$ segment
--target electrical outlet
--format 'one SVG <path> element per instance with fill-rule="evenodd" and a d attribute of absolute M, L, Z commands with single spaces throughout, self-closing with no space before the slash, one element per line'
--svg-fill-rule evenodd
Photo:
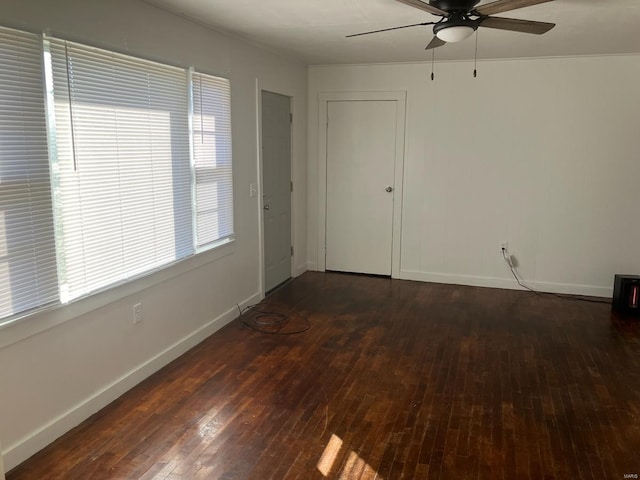
<path fill-rule="evenodd" d="M 504 252 L 508 252 L 508 242 L 506 241 L 499 241 L 499 250 L 501 254 L 504 250 Z"/>
<path fill-rule="evenodd" d="M 142 304 L 138 303 L 133 306 L 133 321 L 134 325 L 137 324 L 141 323 L 143 319 L 142 308 Z"/>

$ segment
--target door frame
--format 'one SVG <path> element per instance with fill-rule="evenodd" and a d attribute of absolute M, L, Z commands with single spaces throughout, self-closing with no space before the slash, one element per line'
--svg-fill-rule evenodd
<path fill-rule="evenodd" d="M 3 455 L 2 445 L 0 442 L 0 480 L 5 480 L 5 473 Z"/>
<path fill-rule="evenodd" d="M 264 299 L 266 294 L 265 287 L 266 281 L 264 240 L 265 241 L 264 229 L 263 190 L 264 192 L 263 177 L 262 133 L 262 93 L 263 91 L 284 96 L 289 98 L 290 106 L 290 112 L 294 112 L 294 106 L 295 98 L 293 93 L 284 92 L 277 88 L 270 88 L 270 86 L 261 84 L 260 79 L 256 78 L 256 107 L 257 155 L 257 182 L 258 188 L 257 194 L 258 200 L 257 204 L 258 212 L 259 269 L 258 280 L 260 299 Z M 291 209 L 291 226 L 290 239 L 291 245 L 294 249 L 294 255 L 291 260 L 291 278 L 295 277 L 296 268 L 295 255 L 297 249 L 295 245 L 295 230 L 294 225 L 295 219 L 295 211 L 294 192 L 290 195 Z M 290 122 L 291 139 L 290 144 L 291 154 L 290 158 L 291 164 L 291 176 L 290 180 L 292 183 L 296 174 L 294 156 L 294 122 Z"/>
<path fill-rule="evenodd" d="M 317 267 L 318 271 L 326 271 L 326 229 L 327 207 L 327 135 L 328 129 L 327 118 L 329 102 L 354 101 L 397 101 L 396 120 L 396 143 L 394 165 L 394 194 L 392 241 L 392 278 L 399 278 L 400 272 L 403 190 L 405 138 L 406 106 L 407 91 L 370 91 L 366 92 L 319 92 L 318 143 L 319 154 L 318 177 L 318 250 Z"/>

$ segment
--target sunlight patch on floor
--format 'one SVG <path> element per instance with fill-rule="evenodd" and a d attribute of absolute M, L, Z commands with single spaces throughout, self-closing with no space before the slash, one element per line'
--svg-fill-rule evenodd
<path fill-rule="evenodd" d="M 340 450 L 342 446 L 343 442 L 340 438 L 333 434 L 322 455 L 317 465 L 318 470 L 326 477 L 328 476 L 332 468 Z"/>
<path fill-rule="evenodd" d="M 385 480 L 367 463 L 355 452 L 351 451 L 348 456 L 344 466 L 337 476 L 338 480 Z M 317 464 L 317 469 L 327 478 L 336 465 L 341 450 L 343 445 L 343 440 L 333 434 Z"/>

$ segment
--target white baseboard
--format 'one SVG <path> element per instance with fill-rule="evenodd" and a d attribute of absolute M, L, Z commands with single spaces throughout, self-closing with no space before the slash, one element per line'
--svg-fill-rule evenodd
<path fill-rule="evenodd" d="M 307 261 L 307 270 L 310 271 L 316 271 L 318 270 L 316 262 Z"/>
<path fill-rule="evenodd" d="M 471 276 L 401 270 L 399 279 L 438 283 L 452 284 L 483 287 L 508 289 L 519 290 L 523 290 L 514 279 L 509 279 Z M 543 282 L 522 282 L 527 286 L 537 291 L 552 293 L 580 295 L 599 297 L 612 297 L 613 290 L 612 287 L 602 287 L 586 285 L 566 284 Z"/>
<path fill-rule="evenodd" d="M 300 265 L 295 268 L 295 277 L 297 277 L 303 274 L 307 271 L 308 271 L 308 263 L 303 263 L 305 264 Z"/>
<path fill-rule="evenodd" d="M 216 318 L 190 334 L 184 337 L 152 358 L 135 368 L 61 415 L 28 436 L 7 447 L 6 451 L 0 453 L 0 467 L 2 467 L 1 458 L 3 454 L 7 471 L 18 465 L 88 418 L 154 373 L 189 350 L 238 317 L 238 308 L 234 306 Z M 260 302 L 260 294 L 256 293 L 239 304 L 241 308 Z M 4 476 L 0 474 L 0 480 L 4 480 Z"/>

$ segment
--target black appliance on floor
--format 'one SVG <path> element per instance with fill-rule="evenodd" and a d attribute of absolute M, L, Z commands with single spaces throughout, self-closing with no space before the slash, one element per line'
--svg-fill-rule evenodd
<path fill-rule="evenodd" d="M 640 316 L 640 276 L 632 275 L 615 275 L 612 307 L 615 312 Z"/>

